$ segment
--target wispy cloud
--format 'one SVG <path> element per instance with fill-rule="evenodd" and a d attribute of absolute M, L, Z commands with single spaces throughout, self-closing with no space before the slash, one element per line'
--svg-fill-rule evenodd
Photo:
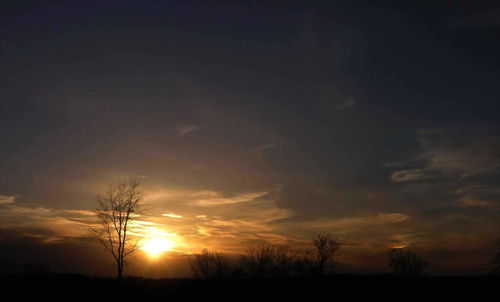
<path fill-rule="evenodd" d="M 392 169 L 397 169 L 390 176 L 391 181 L 398 183 L 397 195 L 398 199 L 412 201 L 415 209 L 426 212 L 418 217 L 423 220 L 425 215 L 434 215 L 432 220 L 442 225 L 434 225 L 434 234 L 439 232 L 435 230 L 445 229 L 462 233 L 468 230 L 463 229 L 464 221 L 480 221 L 482 225 L 487 225 L 491 219 L 484 209 L 494 214 L 500 207 L 500 187 L 497 180 L 500 176 L 500 138 L 497 127 L 458 127 L 460 128 L 430 129 L 418 131 L 416 138 L 420 145 L 417 154 L 398 165 L 386 166 Z M 421 222 L 420 228 L 429 227 L 429 221 Z M 448 217 L 443 213 L 451 213 Z"/>
<path fill-rule="evenodd" d="M 215 206 L 233 204 L 242 203 L 252 201 L 269 193 L 267 192 L 255 192 L 238 194 L 234 196 L 228 197 L 222 197 L 218 194 L 214 194 L 213 192 L 210 192 L 209 195 L 204 198 L 192 201 L 191 204 L 193 205 L 206 207 L 211 206 Z"/>
<path fill-rule="evenodd" d="M 473 196 L 469 195 L 465 195 L 465 196 L 460 197 L 458 201 L 457 202 L 457 207 L 462 208 L 485 207 L 492 207 L 498 205 L 496 204 L 488 201 L 480 200 Z"/>
<path fill-rule="evenodd" d="M 346 99 L 334 108 L 337 110 L 340 110 L 350 108 L 355 106 L 356 104 L 356 102 L 354 98 L 352 97 L 350 97 Z"/>
<path fill-rule="evenodd" d="M 432 176 L 425 173 L 425 171 L 420 169 L 409 169 L 407 170 L 402 170 L 396 171 L 391 174 L 391 180 L 394 182 L 406 182 L 415 181 L 432 178 Z"/>
<path fill-rule="evenodd" d="M 497 150 L 500 150 L 500 138 L 487 130 L 477 129 L 432 129 L 428 130 L 422 130 L 417 133 L 417 139 L 420 144 L 421 151 L 416 157 L 399 164 L 400 170 L 394 171 L 391 175 L 391 180 L 397 182 L 405 182 L 426 179 L 430 179 L 437 175 L 454 178 L 458 177 L 464 179 L 478 176 L 486 174 L 497 173 L 500 171 L 500 155 Z M 393 164 L 388 164 L 387 167 L 397 167 Z M 412 166 L 406 168 L 403 166 Z"/>
<path fill-rule="evenodd" d="M 14 196 L 12 196 L 0 195 L 0 204 L 10 204 L 15 202 L 16 197 Z"/>
<path fill-rule="evenodd" d="M 268 144 L 261 145 L 256 147 L 256 148 L 252 149 L 255 151 L 263 151 L 267 149 L 269 149 L 277 146 L 275 145 L 277 144 L 272 143 L 268 143 Z"/>
<path fill-rule="evenodd" d="M 286 233 L 279 222 L 292 216 L 294 212 L 290 210 L 277 207 L 273 200 L 255 200 L 251 202 L 240 204 L 227 204 L 223 211 L 219 211 L 221 216 L 202 215 L 198 217 L 197 221 L 193 223 L 196 227 L 196 233 L 191 235 L 191 240 L 202 242 L 206 245 L 212 242 L 221 248 L 231 251 L 241 251 L 245 246 L 254 242 L 270 241 L 277 242 L 285 242 L 292 239 L 292 235 Z"/>
<path fill-rule="evenodd" d="M 479 129 L 471 128 L 469 129 L 437 129 L 423 130 L 418 132 L 418 140 L 421 144 L 423 152 L 419 155 L 418 159 L 425 163 L 427 169 L 449 174 L 454 174 L 463 177 L 469 177 L 500 170 L 500 159 L 498 151 L 500 147 L 500 138 L 492 132 L 492 129 Z"/>
<path fill-rule="evenodd" d="M 180 125 L 175 128 L 175 129 L 177 133 L 179 136 L 183 136 L 187 134 L 201 129 L 200 127 L 193 125 Z"/>
<path fill-rule="evenodd" d="M 386 224 L 391 224 L 404 222 L 410 218 L 408 215 L 400 213 L 381 213 L 374 216 L 367 216 L 353 217 L 337 219 L 319 220 L 314 222 L 310 222 L 310 227 L 318 229 L 327 229 L 334 228 L 338 231 L 344 231 L 348 229 L 359 228 L 373 227 Z"/>
<path fill-rule="evenodd" d="M 0 215 L 1 227 L 7 229 L 29 229 L 28 236 L 37 236 L 47 242 L 52 242 L 69 237 L 86 237 L 89 225 L 94 222 L 95 218 L 91 211 L 73 210 L 62 210 L 43 207 L 38 207 L 20 206 L 13 204 L 6 204 L 0 211 Z"/>
<path fill-rule="evenodd" d="M 500 207 L 499 197 L 500 195 L 500 187 L 493 186 L 489 185 L 479 185 L 475 184 L 462 187 L 456 190 L 458 198 L 456 202 L 456 206 L 460 208 L 487 208 Z"/>
<path fill-rule="evenodd" d="M 165 213 L 163 214 L 162 215 L 162 216 L 167 217 L 179 219 L 184 217 L 183 216 L 171 213 Z"/>
<path fill-rule="evenodd" d="M 78 214 L 84 216 L 95 216 L 96 214 L 95 212 L 87 210 L 61 210 L 67 213 Z"/>

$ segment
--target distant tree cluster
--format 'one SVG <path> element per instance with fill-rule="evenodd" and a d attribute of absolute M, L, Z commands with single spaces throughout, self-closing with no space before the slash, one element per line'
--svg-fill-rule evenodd
<path fill-rule="evenodd" d="M 321 275 L 328 271 L 333 271 L 338 263 L 335 259 L 339 251 L 342 244 L 339 240 L 328 235 L 320 235 L 312 241 L 312 248 L 297 250 L 288 245 L 274 244 L 261 244 L 247 248 L 244 255 L 232 259 L 220 253 L 203 250 L 200 254 L 196 254 L 191 264 L 194 277 L 202 279 L 221 279 L 239 276 L 251 278 L 282 278 L 296 276 L 308 276 Z"/>
<path fill-rule="evenodd" d="M 282 277 L 291 275 L 294 271 L 296 258 L 293 251 L 290 246 L 273 244 L 265 244 L 257 246 L 249 247 L 246 252 L 240 259 L 240 268 L 241 272 L 251 277 Z"/>
<path fill-rule="evenodd" d="M 500 240 L 499 238 L 496 244 L 496 249 L 495 254 L 493 258 L 493 266 L 494 266 L 493 270 L 493 274 L 498 275 L 500 275 Z"/>
<path fill-rule="evenodd" d="M 191 264 L 194 277 L 201 279 L 225 279 L 235 277 L 262 278 L 277 278 L 318 276 L 334 273 L 340 264 L 336 259 L 342 245 L 341 241 L 328 235 L 318 235 L 312 242 L 312 248 L 297 250 L 287 245 L 271 244 L 261 244 L 247 248 L 243 256 L 231 258 L 220 253 L 204 250 L 201 254 L 197 254 Z M 410 250 L 401 248 L 393 248 L 388 251 L 388 265 L 394 275 L 402 277 L 417 277 L 424 275 L 424 269 L 427 264 L 422 258 Z"/>
<path fill-rule="evenodd" d="M 405 277 L 415 277 L 423 275 L 423 270 L 426 265 L 426 262 L 412 251 L 399 248 L 394 248 L 389 251 L 389 266 L 393 271 L 394 275 Z"/>
<path fill-rule="evenodd" d="M 232 276 L 234 269 L 230 260 L 226 255 L 217 252 L 209 251 L 208 249 L 204 249 L 200 254 L 195 255 L 195 260 L 191 263 L 191 267 L 193 274 L 195 278 L 211 280 L 227 279 Z"/>

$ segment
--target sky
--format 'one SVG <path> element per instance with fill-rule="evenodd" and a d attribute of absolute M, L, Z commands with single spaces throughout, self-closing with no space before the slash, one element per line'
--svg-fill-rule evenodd
<path fill-rule="evenodd" d="M 499 129 L 500 7 L 495 1 L 86 1 L 2 1 L 0 12 L 0 238 L 0 272 L 18 271 L 22 264 L 44 264 L 55 270 L 101 275 L 110 270 L 103 250 L 88 238 L 88 227 L 95 219 L 96 195 L 104 191 L 109 183 L 140 176 L 148 212 L 140 219 L 149 236 L 167 237 L 175 246 L 157 260 L 139 253 L 132 273 L 148 276 L 179 276 L 186 273 L 186 257 L 206 247 L 230 254 L 240 254 L 246 247 L 264 242 L 306 247 L 316 234 L 332 234 L 344 243 L 339 259 L 356 272 L 383 272 L 386 268 L 386 250 L 392 246 L 409 247 L 427 259 L 431 272 L 473 274 L 489 272 L 494 243 L 500 236 L 500 133 Z"/>

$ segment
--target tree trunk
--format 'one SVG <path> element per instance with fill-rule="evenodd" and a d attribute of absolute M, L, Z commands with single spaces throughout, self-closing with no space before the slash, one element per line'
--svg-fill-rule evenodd
<path fill-rule="evenodd" d="M 122 275 L 123 267 L 119 261 L 117 264 L 117 277 L 118 279 L 122 279 Z"/>

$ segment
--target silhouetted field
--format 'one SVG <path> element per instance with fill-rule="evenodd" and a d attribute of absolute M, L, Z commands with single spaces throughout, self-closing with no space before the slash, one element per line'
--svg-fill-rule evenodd
<path fill-rule="evenodd" d="M 362 276 L 345 275 L 325 276 L 321 278 L 254 279 L 208 280 L 186 279 L 149 279 L 133 277 L 127 277 L 122 280 L 92 277 L 73 274 L 51 274 L 47 275 L 5 275 L 0 277 L 3 295 L 10 294 L 17 298 L 26 297 L 38 298 L 42 297 L 76 299 L 112 299 L 137 300 L 150 297 L 186 298 L 228 300 L 234 301 L 244 299 L 275 299 L 280 301 L 298 297 L 306 297 L 308 301 L 319 299 L 331 300 L 359 298 L 371 299 L 380 298 L 395 300 L 441 298 L 466 298 L 478 301 L 496 298 L 500 284 L 500 278 L 493 276 L 465 277 L 442 277 L 398 278 L 390 275 Z"/>

